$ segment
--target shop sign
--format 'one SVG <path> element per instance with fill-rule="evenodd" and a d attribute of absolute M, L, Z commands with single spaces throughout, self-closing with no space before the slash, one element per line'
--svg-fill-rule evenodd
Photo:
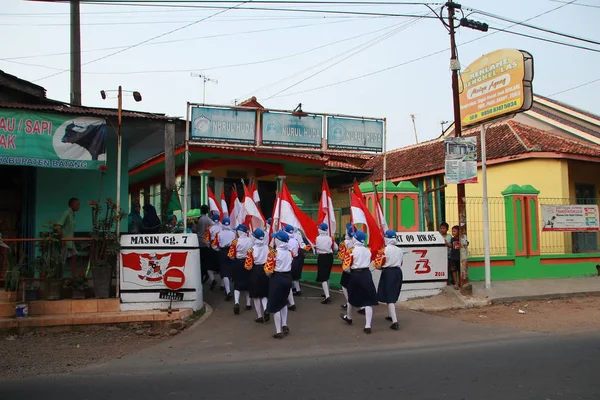
<path fill-rule="evenodd" d="M 32 112 L 17 110 L 0 109 L 0 164 L 4 165 L 25 166 L 49 168 L 63 168 L 88 170 L 95 169 L 106 163 L 106 123 L 104 119 L 89 117 L 76 117 L 68 115 Z"/>
<path fill-rule="evenodd" d="M 550 232 L 580 232 L 599 231 L 599 211 L 597 205 L 541 205 L 543 224 L 542 230 Z"/>
<path fill-rule="evenodd" d="M 454 184 L 477 183 L 477 137 L 449 137 L 444 140 L 445 148 L 445 184 Z"/>
<path fill-rule="evenodd" d="M 533 103 L 533 92 L 532 88 L 533 72 L 533 58 L 531 54 L 525 51 L 513 49 L 501 49 L 482 56 L 471 64 L 462 72 L 461 77 L 463 87 L 460 96 L 460 104 L 461 122 L 464 127 L 495 119 L 503 116 L 529 110 Z"/>
<path fill-rule="evenodd" d="M 328 148 L 333 149 L 349 149 L 353 150 L 381 152 L 383 148 L 383 121 L 346 118 L 332 117 L 327 117 L 327 138 Z"/>
<path fill-rule="evenodd" d="M 190 135 L 192 140 L 207 142 L 235 143 L 248 144 L 255 144 L 256 120 L 256 111 L 246 110 L 222 108 L 196 107 L 191 107 L 191 118 Z"/>
<path fill-rule="evenodd" d="M 320 148 L 322 143 L 322 125 L 323 117 L 311 115 L 303 117 L 298 117 L 291 114 L 271 112 L 266 112 L 262 114 L 262 143 L 266 145 L 289 146 L 296 147 L 296 146 Z"/>

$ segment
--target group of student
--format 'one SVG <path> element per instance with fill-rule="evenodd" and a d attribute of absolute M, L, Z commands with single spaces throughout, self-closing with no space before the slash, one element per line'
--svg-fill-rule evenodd
<path fill-rule="evenodd" d="M 392 322 L 390 329 L 399 330 L 395 307 L 401 291 L 403 251 L 397 247 L 396 233 L 390 230 L 385 233 L 385 247 L 373 253 L 365 246 L 366 234 L 348 224 L 346 228 L 345 240 L 338 245 L 328 232 L 328 225 L 324 223 L 318 225 L 318 235 L 313 247 L 306 241 L 296 227 L 287 224 L 280 230 L 269 235 L 272 218 L 267 219 L 267 228 L 250 231 L 244 223 L 233 227 L 229 218 L 222 218 L 216 214 L 208 217 L 208 206 L 201 206 L 201 215 L 194 229 L 200 237 L 200 250 L 203 281 L 212 291 L 217 287 L 216 273 L 221 277 L 221 288 L 227 301 L 233 300 L 233 311 L 237 316 L 241 310 L 240 302 L 243 293 L 245 297 L 245 310 L 251 310 L 253 305 L 257 315 L 256 323 L 267 323 L 273 317 L 276 333 L 272 336 L 278 340 L 289 334 L 288 311 L 296 311 L 295 297 L 301 294 L 300 281 L 306 252 L 311 251 L 317 254 L 317 281 L 321 283 L 323 291 L 321 304 L 331 304 L 329 281 L 336 251 L 342 263 L 343 270 L 341 284 L 346 301 L 341 307 L 346 311 L 339 316 L 348 324 L 353 324 L 353 309 L 365 315 L 364 332 L 370 334 L 373 311 L 372 307 L 381 303 L 387 304 L 389 312 L 387 319 Z M 374 284 L 370 266 L 383 270 L 377 289 Z"/>

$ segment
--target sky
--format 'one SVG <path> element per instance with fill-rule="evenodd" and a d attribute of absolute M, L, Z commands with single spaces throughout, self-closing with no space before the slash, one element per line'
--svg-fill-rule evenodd
<path fill-rule="evenodd" d="M 191 74 L 203 74 L 215 81 L 206 83 L 206 104 L 231 105 L 253 96 L 266 108 L 292 110 L 301 102 L 304 111 L 387 118 L 388 150 L 416 143 L 411 114 L 413 114 L 419 142 L 439 137 L 442 128 L 441 121 L 453 120 L 449 41 L 448 33 L 440 20 L 391 16 L 353 15 L 234 9 L 220 10 L 198 8 L 83 4 L 81 8 L 82 101 L 85 106 L 116 107 L 116 99 L 101 100 L 100 90 L 123 89 L 141 92 L 144 101 L 137 103 L 129 96 L 124 97 L 123 108 L 185 117 L 187 102 L 203 102 L 203 81 Z M 514 25 L 510 30 L 596 49 L 596 53 L 491 30 L 486 33 L 465 28 L 458 28 L 457 39 L 460 63 L 465 67 L 482 55 L 501 48 L 515 48 L 529 51 L 534 57 L 534 91 L 600 115 L 600 71 L 600 46 Z M 1 41 L 0 69 L 46 88 L 49 98 L 69 102 L 69 4 L 17 0 L 3 0 L 0 12 L 0 37 L 11 39 Z M 466 16 L 469 7 L 506 18 L 580 37 L 600 42 L 600 2 L 593 0 L 571 2 L 564 0 L 505 0 L 501 1 L 465 0 L 462 5 Z M 425 15 L 431 11 L 423 5 L 254 5 L 247 3 L 243 7 L 273 7 L 291 9 L 338 10 L 374 13 Z M 468 17 L 496 28 L 508 28 L 511 23 L 474 13 Z"/>

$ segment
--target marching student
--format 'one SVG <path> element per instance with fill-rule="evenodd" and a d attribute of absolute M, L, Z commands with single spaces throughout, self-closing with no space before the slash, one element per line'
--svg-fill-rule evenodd
<path fill-rule="evenodd" d="M 377 294 L 379 302 L 387 304 L 389 315 L 386 319 L 392 322 L 391 329 L 398 330 L 399 326 L 396 313 L 396 306 L 401 290 L 403 278 L 402 268 L 403 256 L 403 250 L 397 246 L 398 242 L 396 232 L 392 230 L 387 230 L 384 235 L 385 247 L 379 251 L 374 263 L 375 268 L 383 270 L 378 285 Z"/>
<path fill-rule="evenodd" d="M 206 205 L 202 205 L 200 209 L 201 211 L 201 216 L 195 225 L 195 231 L 198 237 L 199 242 L 200 258 L 201 280 L 204 285 L 210 278 L 208 271 L 209 266 L 211 263 L 211 255 L 212 251 L 210 248 L 210 237 L 208 240 L 204 240 L 209 229 L 213 222 L 208 215 L 209 211 L 209 207 Z M 214 271 L 213 273 L 213 281 L 214 279 Z"/>
<path fill-rule="evenodd" d="M 230 301 L 232 297 L 231 290 L 231 281 L 233 273 L 233 261 L 228 256 L 228 254 L 231 244 L 236 237 L 235 233 L 230 226 L 230 218 L 223 218 L 221 225 L 222 225 L 222 229 L 216 235 L 212 245 L 212 248 L 219 251 L 220 265 L 220 273 L 225 287 L 226 301 Z"/>
<path fill-rule="evenodd" d="M 266 313 L 267 305 L 267 299 L 269 291 L 269 278 L 266 274 L 264 268 L 269 253 L 269 249 L 265 233 L 262 229 L 258 228 L 252 234 L 254 241 L 253 247 L 248 250 L 245 265 L 245 269 L 250 270 L 249 291 L 249 295 L 253 300 L 255 309 L 258 317 L 254 322 L 261 323 L 269 322 L 270 318 L 268 311 Z"/>
<path fill-rule="evenodd" d="M 264 269 L 266 274 L 270 276 L 267 308 L 267 312 L 273 315 L 276 332 L 273 337 L 277 339 L 281 339 L 290 332 L 287 323 L 288 310 L 286 306 L 288 297 L 291 292 L 292 285 L 291 270 L 291 266 L 293 257 L 288 245 L 290 239 L 288 234 L 283 231 L 279 231 L 271 235 L 275 240 L 275 249 L 270 250 Z"/>
<path fill-rule="evenodd" d="M 354 246 L 354 230 L 352 224 L 348 223 L 346 226 L 345 240 L 340 244 L 338 252 L 338 259 L 343 262 L 345 258 L 346 253 L 351 250 Z M 347 289 L 350 278 L 350 272 L 343 269 L 341 275 L 340 284 L 342 287 L 342 291 L 346 301 L 341 307 L 344 309 L 347 309 L 348 303 L 348 293 Z"/>
<path fill-rule="evenodd" d="M 329 280 L 333 264 L 333 252 L 338 250 L 338 246 L 333 237 L 329 236 L 328 231 L 328 225 L 325 223 L 321 223 L 318 227 L 319 236 L 316 239 L 315 247 L 317 255 L 317 276 L 316 281 L 321 283 L 325 299 L 322 302 L 322 304 L 327 304 L 331 303 L 329 288 Z"/>
<path fill-rule="evenodd" d="M 364 332 L 370 335 L 373 312 L 372 307 L 378 305 L 377 292 L 372 279 L 372 275 L 370 270 L 371 260 L 371 251 L 363 245 L 366 238 L 365 233 L 359 230 L 354 235 L 355 242 L 352 250 L 346 253 L 342 268 L 346 270 L 350 270 L 350 280 L 348 286 L 348 304 L 346 314 L 341 313 L 340 317 L 348 324 L 353 324 L 352 311 L 353 307 L 359 308 L 364 306 L 366 318 Z"/>
<path fill-rule="evenodd" d="M 207 255 L 207 272 L 210 282 L 210 290 L 212 291 L 215 287 L 217 283 L 215 277 L 215 273 L 220 273 L 220 262 L 218 249 L 213 248 L 212 243 L 214 242 L 217 235 L 222 229 L 222 227 L 219 214 L 213 214 L 211 217 L 213 224 L 207 228 L 204 234 L 204 240 L 207 244 L 208 248 Z M 221 276 L 221 283 L 223 286 L 223 280 Z"/>
<path fill-rule="evenodd" d="M 304 264 L 306 251 L 311 251 L 311 246 L 306 244 L 303 236 L 301 232 L 295 227 L 293 227 L 293 231 L 287 233 L 296 240 L 299 246 L 298 250 L 298 254 L 295 258 L 295 261 L 292 266 L 293 291 L 296 296 L 301 296 L 300 281 Z"/>
<path fill-rule="evenodd" d="M 294 230 L 293 226 L 288 224 L 284 226 L 284 231 L 288 236 L 288 248 L 292 254 L 292 264 L 291 269 L 292 283 L 295 278 L 294 273 L 295 269 L 297 272 L 297 262 L 298 256 L 299 244 L 296 238 L 292 234 Z M 288 295 L 289 310 L 296 311 L 296 307 L 294 298 L 293 287 Z"/>
<path fill-rule="evenodd" d="M 265 234 L 268 235 L 270 234 L 270 231 L 272 226 L 273 220 L 273 218 L 269 217 L 266 221 Z"/>
<path fill-rule="evenodd" d="M 237 233 L 237 237 L 231 244 L 227 255 L 232 262 L 233 267 L 232 271 L 234 286 L 234 314 L 240 314 L 240 304 L 239 306 L 241 292 L 246 292 L 246 310 L 251 310 L 251 302 L 248 290 L 249 290 L 250 271 L 245 268 L 245 263 L 248 251 L 253 246 L 253 240 L 248 235 L 248 229 L 244 224 L 240 224 L 234 229 Z"/>

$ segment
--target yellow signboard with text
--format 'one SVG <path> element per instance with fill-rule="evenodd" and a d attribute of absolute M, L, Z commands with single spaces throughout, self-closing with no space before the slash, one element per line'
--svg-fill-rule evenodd
<path fill-rule="evenodd" d="M 478 59 L 467 67 L 461 74 L 462 86 L 460 97 L 461 122 L 463 127 L 469 126 L 507 115 L 525 111 L 531 108 L 533 100 L 532 86 L 533 72 L 533 57 L 526 51 L 511 49 L 500 49 L 485 55 Z"/>

